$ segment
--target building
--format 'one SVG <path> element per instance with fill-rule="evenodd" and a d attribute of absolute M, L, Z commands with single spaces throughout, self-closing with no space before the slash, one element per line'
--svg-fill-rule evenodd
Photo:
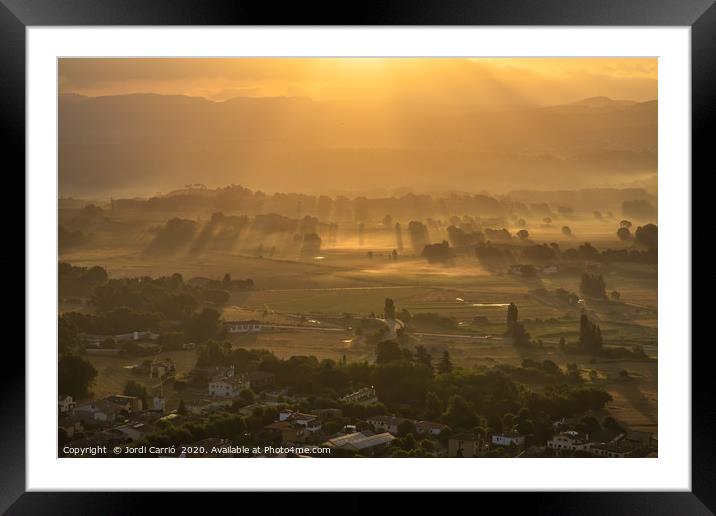
<path fill-rule="evenodd" d="M 344 403 L 351 403 L 368 404 L 378 402 L 375 390 L 373 387 L 366 387 L 340 398 L 340 401 Z"/>
<path fill-rule="evenodd" d="M 132 396 L 116 395 L 112 395 L 105 398 L 107 400 L 120 407 L 125 411 L 129 413 L 134 413 L 143 411 L 143 400 L 140 398 Z"/>
<path fill-rule="evenodd" d="M 165 359 L 152 362 L 150 368 L 150 378 L 157 378 L 161 379 L 166 377 L 175 373 L 175 366 L 173 362 L 169 359 Z"/>
<path fill-rule="evenodd" d="M 75 403 L 72 397 L 68 395 L 59 395 L 58 400 L 58 407 L 61 414 L 65 413 L 72 412 L 75 406 Z"/>
<path fill-rule="evenodd" d="M 268 431 L 279 434 L 281 439 L 282 444 L 300 443 L 305 442 L 307 434 L 307 429 L 293 422 L 287 421 L 277 421 L 263 427 Z"/>
<path fill-rule="evenodd" d="M 427 421 L 417 421 L 415 424 L 416 432 L 421 435 L 429 435 L 436 436 L 440 434 L 447 426 L 440 423 Z"/>
<path fill-rule="evenodd" d="M 471 458 L 478 456 L 480 448 L 480 440 L 472 433 L 459 433 L 450 437 L 448 441 L 448 457 Z"/>
<path fill-rule="evenodd" d="M 226 328 L 228 332 L 233 334 L 250 333 L 258 333 L 262 331 L 262 326 L 260 322 L 256 320 L 251 320 L 247 321 L 230 321 L 225 324 Z"/>
<path fill-rule="evenodd" d="M 376 434 L 369 432 L 356 432 L 349 434 L 335 437 L 323 443 L 324 446 L 337 449 L 348 450 L 358 453 L 364 454 L 373 454 L 388 447 L 396 437 L 387 432 Z"/>
<path fill-rule="evenodd" d="M 579 451 L 589 451 L 590 443 L 587 435 L 571 430 L 554 435 L 547 443 L 547 448 L 556 450 Z"/>
<path fill-rule="evenodd" d="M 86 423 L 105 424 L 109 424 L 113 423 L 117 416 L 123 409 L 107 400 L 97 400 L 83 405 L 76 406 L 73 412 L 73 416 L 77 419 Z"/>
<path fill-rule="evenodd" d="M 627 443 L 622 440 L 608 443 L 591 444 L 589 448 L 590 453 L 597 456 L 613 458 L 622 458 L 630 456 L 633 451 L 632 447 Z"/>
<path fill-rule="evenodd" d="M 131 441 L 140 439 L 148 434 L 150 434 L 157 431 L 157 427 L 141 421 L 132 421 L 127 423 L 114 427 L 106 432 L 116 433 L 118 437 L 122 436 Z"/>
<path fill-rule="evenodd" d="M 398 432 L 398 427 L 401 423 L 412 420 L 404 418 L 393 416 L 378 415 L 367 418 L 366 421 L 373 426 L 376 431 L 387 432 L 396 435 Z"/>
<path fill-rule="evenodd" d="M 193 380 L 204 381 L 210 381 L 214 379 L 221 379 L 227 377 L 234 376 L 234 367 L 214 366 L 205 366 L 203 367 L 196 367 L 191 371 L 190 376 Z"/>
<path fill-rule="evenodd" d="M 153 399 L 152 410 L 156 412 L 159 412 L 163 414 L 165 410 L 166 402 L 165 398 L 161 397 L 154 397 Z"/>
<path fill-rule="evenodd" d="M 80 334 L 80 337 L 84 339 L 89 346 L 96 347 L 100 346 L 106 339 L 112 339 L 117 343 L 123 343 L 134 342 L 142 340 L 155 340 L 159 338 L 159 334 L 149 331 L 134 331 L 128 333 L 112 335 L 102 335 Z"/>
<path fill-rule="evenodd" d="M 317 416 L 319 420 L 323 421 L 327 421 L 335 419 L 341 419 L 343 414 L 341 409 L 333 408 L 326 408 L 322 409 L 314 409 L 311 413 Z"/>
<path fill-rule="evenodd" d="M 317 415 L 297 412 L 292 412 L 287 415 L 283 412 L 284 416 L 283 421 L 294 423 L 305 428 L 310 432 L 315 432 L 321 430 L 321 422 Z"/>
<path fill-rule="evenodd" d="M 523 446 L 525 443 L 525 436 L 514 433 L 503 433 L 501 434 L 493 434 L 491 437 L 491 444 L 498 446 Z"/>
<path fill-rule="evenodd" d="M 59 423 L 58 428 L 64 430 L 66 435 L 68 439 L 73 437 L 77 433 L 83 432 L 84 429 L 81 422 L 77 420 L 73 420 L 69 417 L 65 416 L 61 416 Z"/>
<path fill-rule="evenodd" d="M 227 398 L 232 398 L 238 395 L 241 391 L 250 387 L 249 383 L 245 377 L 228 376 L 226 377 L 212 380 L 209 384 L 209 395 L 211 396 Z"/>
<path fill-rule="evenodd" d="M 632 448 L 636 450 L 657 450 L 657 442 L 652 433 L 643 431 L 629 431 L 623 439 L 625 443 L 629 443 Z"/>
<path fill-rule="evenodd" d="M 550 275 L 559 273 L 560 269 L 559 265 L 555 264 L 551 265 L 549 265 L 542 268 L 541 271 L 544 274 Z"/>

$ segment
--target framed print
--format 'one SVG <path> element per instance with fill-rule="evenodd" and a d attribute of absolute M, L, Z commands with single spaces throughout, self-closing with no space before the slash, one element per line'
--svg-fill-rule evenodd
<path fill-rule="evenodd" d="M 137 511 L 136 491 L 530 491 L 549 512 L 604 512 L 607 503 L 636 511 L 710 513 L 713 509 L 708 360 L 692 342 L 691 259 L 691 170 L 712 162 L 705 135 L 713 119 L 715 8 L 708 2 L 595 6 L 587 2 L 552 2 L 507 10 L 458 2 L 451 9 L 430 4 L 357 13 L 353 20 L 327 14 L 319 26 L 304 12 L 270 13 L 239 5 L 130 6 L 6 1 L 3 10 L 3 101 L 9 153 L 24 162 L 26 183 L 26 337 L 4 379 L 1 508 L 10 514 L 75 512 L 90 500 L 98 513 Z M 117 491 L 101 499 L 78 491 Z"/>

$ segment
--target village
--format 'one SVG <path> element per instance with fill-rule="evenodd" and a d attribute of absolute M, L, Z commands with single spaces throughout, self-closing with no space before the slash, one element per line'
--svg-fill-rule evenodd
<path fill-rule="evenodd" d="M 549 439 L 518 431 L 519 425 L 505 425 L 501 431 L 455 429 L 441 422 L 388 414 L 374 386 L 368 385 L 331 400 L 292 395 L 286 386 L 277 384 L 275 373 L 259 370 L 237 372 L 234 366 L 197 366 L 180 381 L 202 386 L 203 394 L 181 400 L 178 408 L 168 410 L 162 387 L 177 380 L 174 365 L 170 360 L 146 360 L 136 371 L 158 381 L 159 390 L 143 397 L 119 393 L 77 404 L 70 395 L 59 394 L 59 457 L 135 456 L 200 457 L 411 457 L 417 456 L 463 458 L 486 457 L 604 457 L 615 458 L 656 456 L 657 442 L 650 432 L 628 430 L 606 423 L 593 433 L 584 432 L 585 417 L 562 418 L 553 421 Z M 261 322 L 251 320 L 226 322 L 226 332 L 239 334 L 262 332 Z M 133 332 L 125 336 L 114 336 L 115 342 L 157 339 L 156 334 Z M 84 335 L 90 354 L 100 339 Z M 184 350 L 193 352 L 195 345 L 188 345 Z M 203 428 L 200 432 L 186 432 L 197 427 Z"/>

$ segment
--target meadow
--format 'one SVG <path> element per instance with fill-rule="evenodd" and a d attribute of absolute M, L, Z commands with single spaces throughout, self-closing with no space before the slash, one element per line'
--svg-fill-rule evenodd
<path fill-rule="evenodd" d="M 447 349 L 457 367 L 474 367 L 504 364 L 519 365 L 524 358 L 553 361 L 563 367 L 575 362 L 586 380 L 606 389 L 614 398 L 605 411 L 635 428 L 655 430 L 657 418 L 657 361 L 594 360 L 587 356 L 564 355 L 557 347 L 561 337 L 572 343 L 578 339 L 578 316 L 584 309 L 600 326 L 607 346 L 642 346 L 650 358 L 658 357 L 658 316 L 656 264 L 610 264 L 602 270 L 608 291 L 619 290 L 620 300 L 581 299 L 579 306 L 568 306 L 540 293 L 540 289 L 579 292 L 580 275 L 565 273 L 528 279 L 501 271 L 488 271 L 472 256 L 458 257 L 450 266 L 431 264 L 407 251 L 392 261 L 387 247 L 344 245 L 320 250 L 320 256 L 256 256 L 241 250 L 227 252 L 209 251 L 196 258 L 181 256 L 153 258 L 137 252 L 136 241 L 113 246 L 109 240 L 103 244 L 63 253 L 61 259 L 77 266 L 102 265 L 112 277 L 159 276 L 178 272 L 187 280 L 197 276 L 220 279 L 226 272 L 235 278 L 253 278 L 256 287 L 251 291 L 234 291 L 222 311 L 225 320 L 257 319 L 268 325 L 303 326 L 302 330 L 267 329 L 257 338 L 236 340 L 235 346 L 268 349 L 283 359 L 297 354 L 352 361 L 373 360 L 373 350 L 361 345 L 349 323 L 335 323 L 347 314 L 354 320 L 381 312 L 386 297 L 393 299 L 398 310 L 405 309 L 414 314 L 431 312 L 455 319 L 455 327 L 414 331 L 412 343 L 424 345 L 435 358 Z M 104 395 L 121 391 L 126 380 L 133 379 L 152 389 L 157 380 L 136 377 L 127 367 L 137 360 L 93 356 L 89 358 L 99 372 L 95 395 Z M 542 342 L 540 349 L 516 349 L 504 338 L 506 305 L 516 303 L 520 318 L 532 338 Z M 606 233 L 605 223 L 591 221 L 579 231 L 603 246 L 617 247 L 622 244 Z M 195 361 L 195 352 L 179 351 L 159 354 L 174 359 L 179 377 L 191 370 Z M 174 407 L 182 397 L 204 395 L 167 387 L 168 406 Z M 571 241 L 555 233 L 554 228 L 541 228 L 532 233 L 537 237 L 559 240 L 564 247 Z"/>

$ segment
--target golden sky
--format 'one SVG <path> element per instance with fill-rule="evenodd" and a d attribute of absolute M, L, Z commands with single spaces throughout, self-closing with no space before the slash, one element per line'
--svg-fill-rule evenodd
<path fill-rule="evenodd" d="M 97 96 L 136 93 L 176 94 L 203 97 L 217 101 L 238 97 L 302 96 L 321 101 L 407 101 L 454 105 L 550 105 L 568 103 L 595 96 L 641 101 L 657 99 L 657 58 L 307 58 L 138 58 L 104 59 L 61 59 L 59 69 L 60 92 Z"/>

